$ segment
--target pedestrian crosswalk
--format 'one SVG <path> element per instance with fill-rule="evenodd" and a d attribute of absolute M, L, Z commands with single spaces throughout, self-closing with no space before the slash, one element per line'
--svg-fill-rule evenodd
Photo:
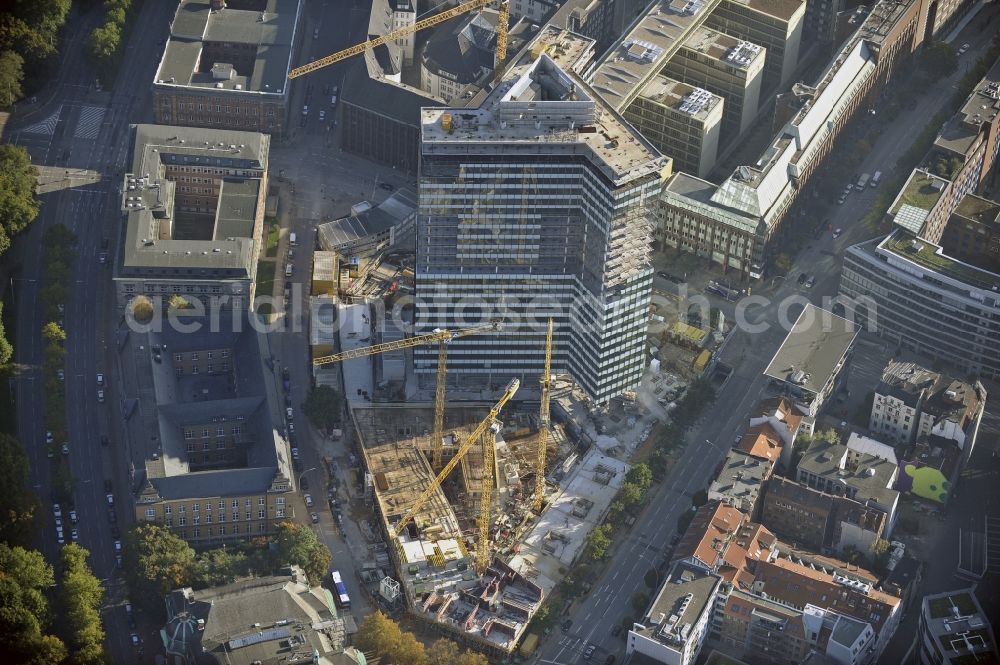
<path fill-rule="evenodd" d="M 80 110 L 80 114 L 74 134 L 75 138 L 96 139 L 100 129 L 106 109 L 104 107 L 88 106 L 83 106 Z"/>
<path fill-rule="evenodd" d="M 60 106 L 48 117 L 42 121 L 34 124 L 23 129 L 22 131 L 26 133 L 52 135 L 58 122 L 61 110 Z"/>

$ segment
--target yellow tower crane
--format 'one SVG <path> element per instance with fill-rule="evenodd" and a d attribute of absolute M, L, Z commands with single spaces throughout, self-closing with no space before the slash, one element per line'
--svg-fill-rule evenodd
<path fill-rule="evenodd" d="M 543 505 L 545 486 L 545 473 L 550 414 L 550 395 L 551 365 L 553 334 L 553 319 L 549 317 L 546 341 L 545 352 L 544 371 L 540 380 L 541 390 L 539 429 L 537 441 L 537 457 L 535 475 L 534 511 L 540 512 Z"/>
<path fill-rule="evenodd" d="M 483 9 L 491 0 L 469 0 L 451 9 L 439 13 L 431 17 L 418 21 L 412 25 L 399 28 L 383 35 L 352 46 L 291 70 L 288 75 L 290 80 L 362 53 L 366 51 L 391 42 L 419 31 L 439 24 L 469 11 Z M 505 61 L 508 41 L 509 0 L 500 0 L 497 28 L 496 55 L 496 71 L 500 72 Z"/>
<path fill-rule="evenodd" d="M 495 444 L 495 433 L 498 426 L 497 417 L 501 410 L 514 395 L 520 386 L 519 379 L 512 379 L 507 385 L 503 394 L 492 408 L 489 414 L 466 439 L 452 458 L 425 489 L 393 529 L 392 536 L 397 538 L 405 526 L 439 487 L 469 450 L 489 432 L 493 435 L 489 438 Z M 488 564 L 489 554 L 489 540 L 488 536 L 489 519 L 484 522 L 481 517 L 479 540 L 477 544 L 475 561 L 478 572 L 483 572 Z M 484 500 L 488 499 L 492 492 L 492 475 L 483 474 L 490 479 L 488 483 L 484 482 L 483 491 Z M 490 505 L 487 500 L 484 505 Z M 487 484 L 491 485 L 486 491 Z"/>
<path fill-rule="evenodd" d="M 447 356 L 447 345 L 451 340 L 463 337 L 491 332 L 499 332 L 502 328 L 500 321 L 493 321 L 486 325 L 453 330 L 436 330 L 427 334 L 350 350 L 341 353 L 318 357 L 313 360 L 313 364 L 318 366 L 400 350 L 437 342 L 439 346 L 436 384 L 434 422 L 432 445 L 433 468 L 440 468 L 442 453 L 444 430 L 444 405 Z"/>

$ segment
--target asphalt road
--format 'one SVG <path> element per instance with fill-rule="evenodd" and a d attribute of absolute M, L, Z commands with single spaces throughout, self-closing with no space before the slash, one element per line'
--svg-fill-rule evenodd
<path fill-rule="evenodd" d="M 633 593 L 648 590 L 643 579 L 649 568 L 655 568 L 675 532 L 678 516 L 691 507 L 691 494 L 708 485 L 716 467 L 737 435 L 743 431 L 753 405 L 765 395 L 767 379 L 761 375 L 806 301 L 820 305 L 837 294 L 841 264 L 840 255 L 846 247 L 872 237 L 861 221 L 873 202 L 875 190 L 868 188 L 865 192 L 851 194 L 844 205 L 813 212 L 830 217 L 830 227 L 843 229 L 843 234 L 835 240 L 827 229 L 821 230 L 798 256 L 787 280 L 753 287 L 753 296 L 760 299 L 761 305 L 744 308 L 745 320 L 752 325 L 767 325 L 767 330 L 752 333 L 737 329 L 725 350 L 723 360 L 735 370 L 718 392 L 716 401 L 691 431 L 686 450 L 623 541 L 618 542 L 603 576 L 594 582 L 591 594 L 573 605 L 568 617 L 574 621 L 568 633 L 554 632 L 536 652 L 536 662 L 553 664 L 583 663 L 583 651 L 589 643 L 598 646 L 591 662 L 602 662 L 608 654 L 623 654 L 625 640 L 609 633 L 624 617 L 640 615 L 630 606 Z M 916 128 L 922 128 L 947 100 L 947 95 L 927 95 L 903 113 L 882 133 L 858 172 L 888 171 L 911 144 Z M 969 42 L 973 47 L 960 62 L 959 70 L 939 84 L 941 89 L 951 90 L 992 37 L 989 31 L 979 32 L 979 22 L 990 18 L 997 9 L 991 6 L 954 40 L 959 44 Z M 730 319 L 739 321 L 736 305 L 712 298 L 712 305 L 722 308 Z M 794 278 L 803 270 L 817 278 L 813 288 L 800 287 Z M 656 287 L 676 293 L 676 285 L 656 276 Z"/>
<path fill-rule="evenodd" d="M 12 277 L 18 311 L 16 360 L 23 369 L 16 381 L 18 433 L 27 448 L 32 471 L 32 484 L 44 507 L 50 506 L 52 463 L 47 459 L 44 441 L 43 345 L 39 332 L 44 321 L 37 295 L 41 279 L 42 233 L 61 223 L 78 235 L 78 243 L 69 302 L 65 304 L 67 428 L 70 447 L 69 463 L 74 479 L 74 502 L 79 518 L 80 543 L 91 552 L 89 564 L 107 588 L 104 622 L 112 662 L 133 661 L 124 613 L 119 606 L 124 594 L 117 571 L 103 482 L 113 478 L 121 528 L 125 528 L 131 512 L 125 477 L 113 415 L 118 403 L 107 354 L 107 340 L 112 324 L 111 270 L 97 261 L 103 237 L 114 243 L 119 220 L 117 187 L 129 144 L 128 123 L 147 120 L 148 90 L 155 68 L 150 47 L 164 37 L 174 7 L 168 3 L 145 3 L 136 19 L 113 90 L 101 93 L 92 85 L 97 78 L 82 49 L 90 29 L 102 19 L 100 5 L 83 16 L 73 15 L 67 23 L 73 32 L 68 41 L 57 79 L 33 104 L 17 109 L 5 132 L 6 141 L 27 147 L 35 164 L 61 167 L 67 180 L 59 182 L 51 170 L 45 170 L 51 181 L 41 194 L 42 209 L 38 220 L 17 241 L 11 255 L 16 272 Z M 36 544 L 50 562 L 57 562 L 58 550 L 50 510 L 45 509 Z M 98 404 L 96 374 L 102 372 L 110 383 L 105 404 Z M 111 435 L 111 446 L 101 447 L 100 435 Z"/>

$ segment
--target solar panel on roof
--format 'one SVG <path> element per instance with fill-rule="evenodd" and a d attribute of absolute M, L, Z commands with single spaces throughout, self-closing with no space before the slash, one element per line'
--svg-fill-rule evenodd
<path fill-rule="evenodd" d="M 229 641 L 228 645 L 230 649 L 236 649 L 264 642 L 287 638 L 291 636 L 290 630 L 284 626 L 279 628 L 271 628 L 247 635 L 239 637 Z"/>

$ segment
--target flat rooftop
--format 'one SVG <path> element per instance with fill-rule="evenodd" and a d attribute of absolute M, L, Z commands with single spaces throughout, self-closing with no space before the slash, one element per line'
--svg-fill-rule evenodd
<path fill-rule="evenodd" d="M 994 665 L 1000 661 L 998 649 L 990 623 L 972 588 L 923 597 L 922 609 L 924 616 L 923 623 L 931 636 L 938 641 L 948 657 L 950 663 Z"/>
<path fill-rule="evenodd" d="M 798 468 L 799 472 L 807 472 L 835 484 L 840 483 L 856 490 L 856 496 L 850 497 L 861 502 L 871 499 L 884 506 L 892 506 L 899 493 L 895 490 L 890 488 L 898 471 L 897 465 L 891 461 L 861 452 L 858 460 L 854 465 L 845 463 L 849 447 L 839 442 L 834 443 L 824 440 L 816 440 L 811 443 L 799 462 Z"/>
<path fill-rule="evenodd" d="M 720 0 L 661 0 L 652 5 L 631 31 L 624 35 L 604 57 L 598 66 L 589 74 L 588 81 L 607 103 L 620 112 L 636 97 L 643 84 L 661 71 L 668 60 L 672 57 L 691 30 L 702 23 L 711 11 L 719 4 Z"/>
<path fill-rule="evenodd" d="M 717 575 L 706 573 L 703 569 L 678 561 L 673 566 L 644 616 L 641 629 L 632 630 L 646 637 L 663 643 L 675 649 L 681 649 L 686 641 L 686 630 L 682 635 L 682 629 L 695 625 L 700 616 L 709 609 L 721 580 Z"/>
<path fill-rule="evenodd" d="M 953 214 L 961 216 L 978 223 L 1000 229 L 1000 203 L 971 194 L 963 196 Z"/>
<path fill-rule="evenodd" d="M 287 73 L 291 68 L 296 29 L 302 0 L 234 0 L 224 9 L 212 12 L 209 0 L 181 0 L 171 26 L 171 31 L 154 79 L 157 86 L 209 90 L 219 89 L 250 94 L 283 95 L 287 84 Z"/>
<path fill-rule="evenodd" d="M 797 13 L 804 11 L 804 5 L 806 4 L 804 0 L 731 0 L 736 4 L 742 5 L 760 13 L 783 20 L 789 20 Z"/>
<path fill-rule="evenodd" d="M 766 48 L 762 46 L 741 40 L 721 32 L 701 26 L 691 32 L 683 43 L 684 48 L 698 53 L 728 69 L 745 71 L 758 61 L 762 61 L 766 54 Z"/>
<path fill-rule="evenodd" d="M 851 348 L 858 333 L 853 323 L 826 310 L 807 304 L 764 372 L 767 376 L 796 385 L 804 390 L 815 394 L 822 390 L 841 361 Z"/>
<path fill-rule="evenodd" d="M 993 290 L 1000 282 L 1000 275 L 948 256 L 941 247 L 902 230 L 897 231 L 879 243 L 875 251 L 905 260 L 933 272 L 941 274 L 968 285 L 985 290 Z"/>
<path fill-rule="evenodd" d="M 518 154 L 532 145 L 545 154 L 563 151 L 571 155 L 584 146 L 591 161 L 612 181 L 619 184 L 646 176 L 658 176 L 666 161 L 655 148 L 619 115 L 606 107 L 594 90 L 561 68 L 543 52 L 532 62 L 515 66 L 507 71 L 506 76 L 479 108 L 426 108 L 422 110 L 422 151 L 427 154 L 455 152 L 468 155 L 469 144 L 491 144 L 510 148 L 517 146 Z"/>
<path fill-rule="evenodd" d="M 383 233 L 404 222 L 416 213 L 417 205 L 417 193 L 407 187 L 395 191 L 392 195 L 376 206 L 352 215 L 318 225 L 317 231 L 321 245 L 331 249 L 351 244 L 373 235 Z"/>
<path fill-rule="evenodd" d="M 270 139 L 266 135 L 254 132 L 140 124 L 133 126 L 133 162 L 122 183 L 122 208 L 127 216 L 121 273 L 128 274 L 153 268 L 159 272 L 152 276 L 177 275 L 190 280 L 197 274 L 218 277 L 248 277 L 253 274 L 256 258 L 253 254 L 257 206 L 261 199 L 261 181 L 267 169 Z M 175 216 L 176 183 L 165 175 L 173 167 L 193 167 L 200 164 L 214 167 L 213 181 L 220 188 L 215 210 L 202 216 L 203 220 L 186 226 L 202 228 L 199 233 L 186 233 L 184 224 L 171 223 Z M 212 273 L 191 273 L 196 269 L 212 269 Z M 249 176 L 235 175 L 250 172 Z"/>
<path fill-rule="evenodd" d="M 641 91 L 640 96 L 667 107 L 684 116 L 703 121 L 707 119 L 718 106 L 724 103 L 723 98 L 704 89 L 681 82 L 659 74 L 651 80 Z"/>

